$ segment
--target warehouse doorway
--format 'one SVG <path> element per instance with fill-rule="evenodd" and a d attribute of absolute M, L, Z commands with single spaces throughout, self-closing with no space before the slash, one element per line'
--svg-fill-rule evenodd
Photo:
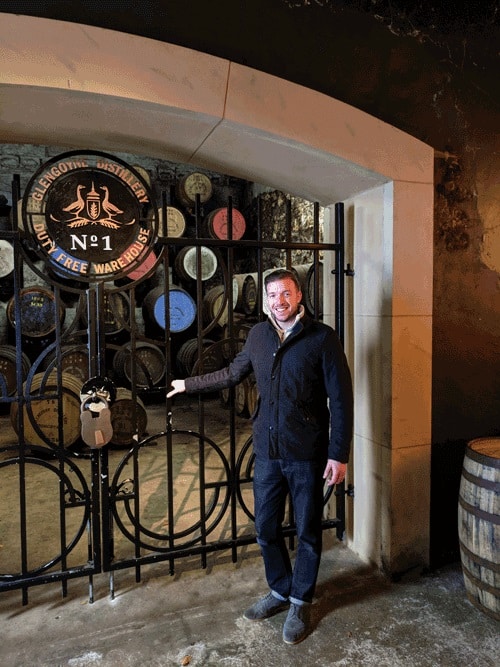
<path fill-rule="evenodd" d="M 166 561 L 172 574 L 179 559 L 198 557 L 203 568 L 210 553 L 228 551 L 235 562 L 242 547 L 254 543 L 252 482 L 253 472 L 251 417 L 258 396 L 252 376 L 233 389 L 205 397 L 177 399 L 175 405 L 164 398 L 171 378 L 215 370 L 228 364 L 243 344 L 250 327 L 267 315 L 262 277 L 280 265 L 294 270 L 302 286 L 304 306 L 311 316 L 322 319 L 324 291 L 335 293 L 337 331 L 344 336 L 343 206 L 336 207 L 337 242 L 325 243 L 321 206 L 270 189 L 256 193 L 253 184 L 236 181 L 224 206 L 207 173 L 189 170 L 156 196 L 154 175 L 103 152 L 71 151 L 53 157 L 35 172 L 23 192 L 15 174 L 11 222 L 0 234 L 5 257 L 11 248 L 12 269 L 3 278 L 4 298 L 0 405 L 4 412 L 0 468 L 4 498 L 0 590 L 20 589 L 26 603 L 30 586 L 60 581 L 64 594 L 71 578 L 88 577 L 91 600 L 93 575 L 109 571 L 113 594 L 115 570 L 134 568 L 139 581 L 143 565 Z M 324 530 L 334 528 L 342 538 L 345 527 L 345 491 L 342 485 L 335 490 L 334 516 L 325 511 Z M 289 505 L 285 528 L 293 549 L 294 527 L 293 508 Z M 333 269 L 326 275 L 323 269 L 326 254 Z M 332 489 L 325 489 L 325 505 L 330 505 Z M 139 232 L 134 233 L 131 221 L 136 219 Z"/>
<path fill-rule="evenodd" d="M 59 22 L 5 14 L 0 28 L 10 48 L 1 53 L 4 63 L 0 75 L 3 109 L 0 121 L 3 141 L 64 146 L 81 146 L 159 156 L 268 185 L 318 203 L 328 211 L 327 240 L 333 240 L 334 202 L 343 202 L 356 279 L 348 301 L 346 350 L 355 376 L 355 432 L 349 477 L 360 479 L 347 531 L 347 544 L 363 558 L 392 573 L 429 565 L 430 484 L 420 483 L 430 479 L 432 319 L 433 149 L 398 129 L 328 96 L 239 64 L 169 44 L 95 28 L 64 24 L 64 41 Z M 333 315 L 328 304 L 324 321 Z"/>

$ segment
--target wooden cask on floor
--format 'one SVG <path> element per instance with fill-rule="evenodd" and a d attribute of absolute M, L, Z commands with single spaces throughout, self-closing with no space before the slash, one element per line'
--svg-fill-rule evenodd
<path fill-rule="evenodd" d="M 493 618 L 500 620 L 500 438 L 479 438 L 468 443 L 464 459 L 460 488 L 458 512 L 458 526 L 462 567 L 467 596 L 471 603 Z"/>
<path fill-rule="evenodd" d="M 68 448 L 79 442 L 81 435 L 81 424 L 80 420 L 81 404 L 80 396 L 81 384 L 79 379 L 69 373 L 61 372 L 61 381 L 59 385 L 57 373 L 54 369 L 50 374 L 36 373 L 31 380 L 30 385 L 24 384 L 24 391 L 27 402 L 22 408 L 24 424 L 24 440 L 28 445 L 43 446 L 48 445 L 54 448 L 61 446 Z M 11 423 L 15 431 L 19 433 L 18 422 L 19 406 L 18 402 L 12 402 L 10 412 Z"/>

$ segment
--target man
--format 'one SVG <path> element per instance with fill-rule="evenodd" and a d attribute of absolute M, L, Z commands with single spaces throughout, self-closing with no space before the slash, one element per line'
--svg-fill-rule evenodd
<path fill-rule="evenodd" d="M 253 445 L 255 454 L 254 485 L 254 506 L 257 540 L 262 552 L 270 592 L 244 612 L 246 619 L 258 621 L 289 608 L 283 628 L 283 640 L 289 644 L 299 643 L 310 631 L 310 604 L 313 599 L 321 556 L 323 497 L 324 482 L 331 486 L 344 481 L 352 434 L 353 402 L 351 376 L 340 341 L 332 328 L 308 318 L 301 303 L 302 296 L 296 274 L 280 268 L 265 276 L 265 287 L 270 314 L 267 321 L 256 324 L 250 331 L 244 346 L 227 368 L 204 375 L 173 381 L 168 397 L 183 391 L 192 392 L 211 391 L 235 385 L 253 371 L 255 375 L 259 396 L 253 418 Z M 292 499 L 297 535 L 296 561 L 292 567 L 281 528 L 285 511 L 285 501 L 288 491 Z"/>

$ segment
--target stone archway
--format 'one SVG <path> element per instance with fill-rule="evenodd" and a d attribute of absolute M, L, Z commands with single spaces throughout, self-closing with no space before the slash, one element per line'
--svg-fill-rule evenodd
<path fill-rule="evenodd" d="M 177 46 L 89 26 L 4 14 L 0 23 L 0 38 L 4 47 L 0 57 L 1 138 L 7 143 L 32 143 L 142 154 L 196 165 L 281 189 L 328 206 L 337 201 L 345 201 L 356 279 L 352 292 L 348 348 L 355 379 L 356 413 L 352 474 L 356 497 L 348 537 L 349 545 L 362 557 L 393 573 L 428 564 L 429 541 L 431 393 L 433 149 L 400 131 L 341 102 L 311 90 L 231 62 Z"/>

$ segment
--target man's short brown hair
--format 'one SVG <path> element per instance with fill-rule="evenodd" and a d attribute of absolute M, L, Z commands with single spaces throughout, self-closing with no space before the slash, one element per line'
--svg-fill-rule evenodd
<path fill-rule="evenodd" d="M 298 279 L 297 274 L 292 270 L 282 268 L 274 270 L 265 276 L 264 283 L 266 291 L 267 293 L 267 287 L 269 283 L 279 281 L 279 280 L 290 279 L 293 281 L 296 286 L 298 291 L 301 291 L 301 286 Z"/>

